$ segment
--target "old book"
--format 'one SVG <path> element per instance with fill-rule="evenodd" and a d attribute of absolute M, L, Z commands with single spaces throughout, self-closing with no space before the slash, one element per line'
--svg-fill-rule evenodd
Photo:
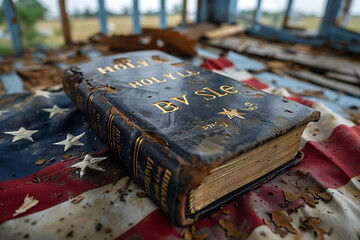
<path fill-rule="evenodd" d="M 179 59 L 159 51 L 139 51 L 98 58 L 90 62 L 68 69 L 64 76 L 64 90 L 75 103 L 78 109 L 88 116 L 92 127 L 118 158 L 124 161 L 132 177 L 145 191 L 170 217 L 173 221 L 181 225 L 190 224 L 225 203 L 251 189 L 272 176 L 297 162 L 300 158 L 298 152 L 302 132 L 309 121 L 319 120 L 319 112 L 281 97 L 269 94 L 225 76 L 194 66 Z"/>

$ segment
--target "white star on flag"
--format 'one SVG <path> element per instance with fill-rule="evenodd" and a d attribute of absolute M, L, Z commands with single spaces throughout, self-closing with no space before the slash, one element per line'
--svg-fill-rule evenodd
<path fill-rule="evenodd" d="M 68 133 L 65 140 L 55 143 L 52 144 L 54 145 L 64 145 L 64 152 L 65 152 L 72 146 L 83 146 L 84 144 L 78 140 L 85 134 L 85 132 L 79 135 L 75 136 L 71 135 L 73 134 Z"/>
<path fill-rule="evenodd" d="M 99 163 L 106 159 L 108 157 L 95 158 L 88 154 L 87 153 L 84 159 L 84 160 L 71 166 L 72 167 L 76 168 L 80 168 L 80 178 L 82 178 L 85 173 L 86 169 L 90 168 L 91 169 L 102 171 L 104 171 L 106 170 L 97 165 Z"/>
<path fill-rule="evenodd" d="M 20 128 L 18 131 L 4 132 L 5 134 L 14 135 L 12 142 L 15 142 L 19 140 L 24 139 L 29 141 L 34 142 L 33 138 L 30 136 L 33 134 L 39 131 L 37 130 L 26 130 L 25 128 L 21 127 Z"/>
<path fill-rule="evenodd" d="M 52 94 L 48 91 L 38 90 L 36 90 L 34 96 L 34 97 L 39 96 L 40 96 L 50 99 L 50 94 Z"/>
<path fill-rule="evenodd" d="M 56 105 L 55 105 L 51 108 L 43 108 L 42 110 L 50 113 L 49 119 L 50 119 L 57 114 L 61 114 L 65 113 L 70 109 L 68 108 L 60 108 Z"/>
<path fill-rule="evenodd" d="M 7 113 L 9 111 L 7 110 L 0 110 L 0 117 L 3 113 Z"/>

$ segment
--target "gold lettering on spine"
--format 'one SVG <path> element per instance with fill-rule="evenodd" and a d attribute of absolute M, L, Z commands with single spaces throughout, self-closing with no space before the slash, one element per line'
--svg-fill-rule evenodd
<path fill-rule="evenodd" d="M 216 122 L 208 124 L 204 126 L 201 127 L 205 130 L 213 128 L 217 126 L 221 127 L 225 126 L 226 127 L 230 127 L 224 122 L 220 122 L 216 121 Z"/>
<path fill-rule="evenodd" d="M 98 135 L 102 135 L 101 128 L 101 121 L 100 123 L 101 118 L 100 114 L 96 113 L 95 109 L 94 111 L 96 118 L 96 127 Z"/>
<path fill-rule="evenodd" d="M 163 168 L 160 166 L 158 166 L 158 168 L 157 173 L 155 177 L 155 181 L 158 183 L 160 183 L 161 177 L 162 171 L 163 173 Z"/>
<path fill-rule="evenodd" d="M 114 131 L 115 133 L 115 142 L 116 140 L 115 149 L 116 149 L 115 151 L 118 156 L 121 156 L 121 148 L 122 146 L 120 140 L 120 130 L 119 130 L 113 126 L 113 130 L 116 130 Z"/>
<path fill-rule="evenodd" d="M 203 96 L 208 96 L 203 98 L 206 100 L 211 100 L 216 98 L 216 96 L 212 94 L 206 93 L 205 91 L 201 90 L 197 91 L 194 93 L 197 95 Z"/>
<path fill-rule="evenodd" d="M 140 60 L 142 61 L 137 61 L 137 63 L 142 64 L 144 66 L 149 66 L 148 62 L 145 60 Z"/>
<path fill-rule="evenodd" d="M 222 85 L 221 87 L 220 85 L 220 90 L 221 90 L 225 93 L 221 93 L 212 89 L 208 87 L 205 87 L 201 90 L 196 91 L 195 93 L 196 95 L 205 96 L 207 96 L 203 98 L 206 100 L 212 100 L 218 97 L 222 97 L 228 95 L 228 93 L 230 94 L 237 93 L 240 91 L 236 89 L 232 90 L 234 87 L 226 85 Z"/>
<path fill-rule="evenodd" d="M 193 72 L 189 70 L 187 70 L 185 71 L 189 74 L 182 74 L 184 73 L 177 72 L 178 75 L 184 77 L 184 78 L 192 76 L 199 75 L 200 74 L 199 70 L 198 72 Z"/>
<path fill-rule="evenodd" d="M 123 70 L 128 69 L 126 68 L 128 67 L 123 64 L 116 64 L 115 63 L 114 68 L 118 70 Z"/>
<path fill-rule="evenodd" d="M 248 108 L 247 109 L 251 111 L 252 111 L 258 108 L 258 105 L 248 102 L 245 103 L 245 104 Z"/>
<path fill-rule="evenodd" d="M 155 77 L 151 77 L 151 79 L 152 79 L 158 83 L 166 82 L 166 79 L 163 79 L 162 81 Z"/>
<path fill-rule="evenodd" d="M 167 195 L 168 191 L 168 186 L 171 179 L 172 172 L 167 169 L 166 168 L 163 179 L 161 186 L 161 206 L 163 210 L 167 213 L 168 213 Z"/>
<path fill-rule="evenodd" d="M 195 72 L 188 70 L 185 71 L 191 76 L 199 75 L 200 73 L 200 71 Z"/>
<path fill-rule="evenodd" d="M 163 76 L 173 79 L 175 79 L 177 78 L 173 76 L 172 73 L 168 73 L 170 74 L 163 74 Z"/>
<path fill-rule="evenodd" d="M 131 68 L 136 68 L 141 66 L 139 65 L 136 66 L 131 63 L 131 61 L 130 61 L 125 64 Z"/>
<path fill-rule="evenodd" d="M 226 96 L 227 94 L 228 93 L 223 94 L 216 92 L 218 91 L 213 90 L 208 87 L 206 87 L 202 89 L 207 90 L 208 90 L 213 93 L 220 97 Z"/>
<path fill-rule="evenodd" d="M 137 88 L 135 87 L 140 87 L 143 85 L 141 84 L 137 81 L 134 82 L 131 82 L 129 83 L 132 87 Z"/>
<path fill-rule="evenodd" d="M 180 97 L 176 97 L 170 98 L 178 101 L 179 101 L 187 105 L 189 105 L 189 103 L 187 99 L 186 98 L 186 94 L 181 95 Z M 181 97 L 184 99 L 179 98 Z"/>
<path fill-rule="evenodd" d="M 141 66 L 145 66 L 145 67 L 149 66 L 148 62 L 145 60 L 138 61 L 136 62 L 140 64 L 139 65 L 135 65 L 131 63 L 131 60 L 127 59 L 121 59 L 123 60 L 119 62 L 121 63 L 115 64 L 112 68 L 111 66 L 99 67 L 95 69 L 101 73 L 101 74 L 105 74 L 114 72 L 117 70 L 126 70 L 128 67 L 133 69 L 136 68 L 140 68 Z"/>
<path fill-rule="evenodd" d="M 130 85 L 134 88 L 142 87 L 145 85 L 151 85 L 153 84 L 167 82 L 167 80 L 169 80 L 182 79 L 179 77 L 185 78 L 197 75 L 201 74 L 200 73 L 198 70 L 198 72 L 194 72 L 189 70 L 186 70 L 185 73 L 178 72 L 174 73 L 163 74 L 162 77 L 154 76 L 149 77 L 138 80 L 137 81 L 129 82 L 129 86 Z M 120 70 L 119 66 L 126 67 L 124 64 L 118 64 L 114 66 L 115 69 Z M 125 63 L 129 66 L 130 63 Z M 137 66 L 132 65 L 132 68 Z M 136 65 L 139 67 L 140 67 L 140 65 Z M 161 78 L 164 77 L 166 78 Z"/>
<path fill-rule="evenodd" d="M 149 79 L 141 79 L 141 81 L 140 82 L 145 85 L 149 85 L 153 84 L 153 81 Z"/>
<path fill-rule="evenodd" d="M 88 114 L 90 122 L 90 123 L 92 127 L 98 135 L 103 135 L 103 133 L 101 131 L 101 121 L 100 123 L 101 118 L 100 114 L 98 114 L 92 106 L 92 104 L 94 96 L 92 93 L 88 101 Z"/>
<path fill-rule="evenodd" d="M 232 91 L 229 91 L 235 87 L 224 85 L 223 84 L 220 88 L 220 90 L 221 90 L 227 93 L 237 93 L 239 90 L 236 89 Z"/>
<path fill-rule="evenodd" d="M 112 123 L 114 116 L 115 115 L 111 114 L 110 115 L 108 118 L 106 131 L 107 133 L 107 140 L 110 147 L 114 149 L 114 142 L 112 136 L 113 136 L 112 133 L 111 129 L 112 125 Z"/>
<path fill-rule="evenodd" d="M 137 138 L 135 142 L 133 156 L 133 172 L 134 180 L 137 184 L 138 182 L 138 157 L 141 144 L 143 140 L 143 139 L 141 136 Z"/>
<path fill-rule="evenodd" d="M 117 156 L 121 156 L 121 147 L 122 149 L 121 140 L 121 133 L 119 129 L 113 125 L 113 120 L 115 116 L 114 114 L 111 114 L 108 119 L 106 132 L 107 132 L 108 145 L 109 145 L 112 150 L 114 150 L 114 151 Z"/>
<path fill-rule="evenodd" d="M 179 109 L 179 107 L 175 105 L 168 101 L 161 101 L 151 104 L 157 107 L 161 110 L 162 110 L 162 113 L 167 113 L 175 111 Z M 160 105 L 161 104 L 163 105 Z"/>
<path fill-rule="evenodd" d="M 95 131 L 97 131 L 96 126 L 96 122 L 94 112 L 92 107 L 92 103 L 94 96 L 95 95 L 91 94 L 88 100 L 88 106 L 87 104 L 88 110 L 87 108 L 88 112 L 88 116 L 90 121 L 90 124 Z"/>
<path fill-rule="evenodd" d="M 144 179 L 145 189 L 146 193 L 151 194 L 150 190 L 151 174 L 153 169 L 154 163 L 154 161 L 148 156 L 146 160 L 145 173 Z"/>
<path fill-rule="evenodd" d="M 74 93 L 75 103 L 78 109 L 82 112 L 83 112 L 83 99 L 78 93 L 78 87 L 79 83 L 75 83 L 74 86 Z"/>
<path fill-rule="evenodd" d="M 114 72 L 115 70 L 109 66 L 105 66 L 104 68 L 100 67 L 97 68 L 98 71 L 103 74 L 107 74 L 109 72 Z"/>
<path fill-rule="evenodd" d="M 163 169 L 161 166 L 158 166 L 157 172 L 155 176 L 155 182 L 154 187 L 155 193 L 155 197 L 159 202 L 160 200 L 160 187 L 159 185 L 161 180 L 161 176 L 164 170 Z"/>

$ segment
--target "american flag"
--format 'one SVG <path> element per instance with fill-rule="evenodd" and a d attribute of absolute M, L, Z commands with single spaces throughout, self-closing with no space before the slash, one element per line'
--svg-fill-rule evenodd
<path fill-rule="evenodd" d="M 183 228 L 172 225 L 165 214 L 151 202 L 129 177 L 120 160 L 113 157 L 106 146 L 99 140 L 87 121 L 65 95 L 62 90 L 43 90 L 0 96 L 0 239 L 151 239 L 223 239 L 229 237 L 247 239 L 358 239 L 360 227 L 360 127 L 342 116 L 338 108 L 332 108 L 328 100 L 305 97 L 293 96 L 289 90 L 297 91 L 302 88 L 319 88 L 305 83 L 301 83 L 269 73 L 253 74 L 243 71 L 237 70 L 232 62 L 222 57 L 216 60 L 205 61 L 201 66 L 237 79 L 262 90 L 282 95 L 320 111 L 322 116 L 319 122 L 309 124 L 302 137 L 301 150 L 304 154 L 304 160 L 299 164 L 199 221 L 194 226 Z M 360 106 L 360 99 L 342 96 L 349 99 Z M 329 90 L 324 90 L 329 96 L 333 93 Z"/>

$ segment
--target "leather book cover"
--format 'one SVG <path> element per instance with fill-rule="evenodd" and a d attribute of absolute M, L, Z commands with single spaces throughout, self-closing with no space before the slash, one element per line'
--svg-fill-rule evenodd
<path fill-rule="evenodd" d="M 272 171 L 248 185 L 222 198 L 195 214 L 186 214 L 186 197 L 192 189 L 198 187 L 211 170 L 242 154 L 251 150 L 311 121 L 319 120 L 319 112 L 300 104 L 261 91 L 233 79 L 193 65 L 160 51 L 140 51 L 120 54 L 98 58 L 87 63 L 72 67 L 65 72 L 63 84 L 65 92 L 76 104 L 78 109 L 88 116 L 91 125 L 101 139 L 106 142 L 115 155 L 124 161 L 133 179 L 144 189 L 157 205 L 163 209 L 173 221 L 181 225 L 191 224 L 198 218 L 227 201 L 242 194 L 278 172 L 293 164 L 295 159 L 282 166 L 275 166 Z"/>

